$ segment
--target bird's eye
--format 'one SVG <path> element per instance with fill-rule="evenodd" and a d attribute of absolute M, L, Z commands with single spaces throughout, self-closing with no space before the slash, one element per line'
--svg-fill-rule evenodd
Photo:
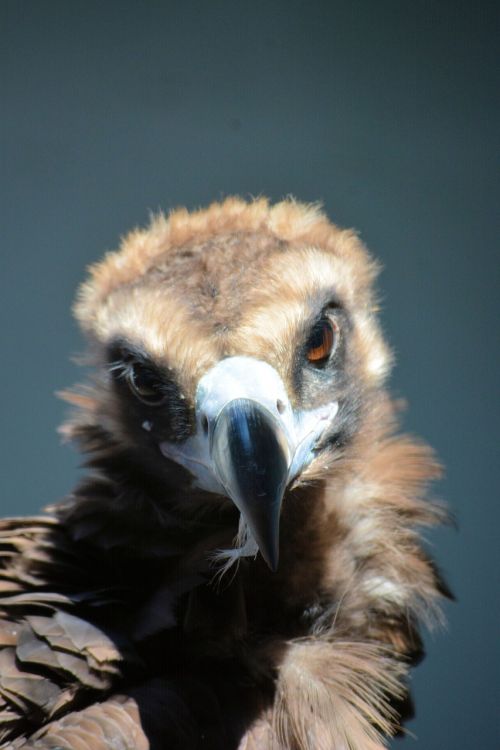
<path fill-rule="evenodd" d="M 155 373 L 136 362 L 130 364 L 127 374 L 128 383 L 133 393 L 143 402 L 149 405 L 159 405 L 165 400 L 166 395 L 162 387 L 162 382 Z"/>
<path fill-rule="evenodd" d="M 336 347 L 339 334 L 339 325 L 328 317 L 324 317 L 316 323 L 309 337 L 306 348 L 306 356 L 308 361 L 315 366 L 321 366 L 326 364 Z"/>

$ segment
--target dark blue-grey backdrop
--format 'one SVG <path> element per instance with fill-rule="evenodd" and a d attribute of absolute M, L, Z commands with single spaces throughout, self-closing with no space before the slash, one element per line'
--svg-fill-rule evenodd
<path fill-rule="evenodd" d="M 499 611 L 494 579 L 498 564 L 498 413 L 494 378 L 498 276 L 494 212 L 498 193 L 498 63 L 495 53 L 499 21 L 493 2 L 370 0 L 213 2 L 2 0 L 0 7 L 2 181 L 1 210 L 1 513 L 30 513 L 67 492 L 75 481 L 78 460 L 69 447 L 61 447 L 55 429 L 65 411 L 53 393 L 80 377 L 69 357 L 83 347 L 68 310 L 86 265 L 114 246 L 124 231 L 147 221 L 149 211 L 185 204 L 192 208 L 228 194 L 266 194 L 275 200 L 290 193 L 305 201 L 321 200 L 334 221 L 355 226 L 386 268 L 381 278 L 384 326 L 399 358 L 391 386 L 410 401 L 405 426 L 434 444 L 448 471 L 438 491 L 453 507 L 461 530 L 432 533 L 434 550 L 458 597 L 458 604 L 447 607 L 449 631 L 427 639 L 429 657 L 414 675 L 418 717 L 409 727 L 419 738 L 395 742 L 395 747 L 463 750 L 498 746 L 494 679 L 498 677 L 498 646 L 493 637 Z"/>

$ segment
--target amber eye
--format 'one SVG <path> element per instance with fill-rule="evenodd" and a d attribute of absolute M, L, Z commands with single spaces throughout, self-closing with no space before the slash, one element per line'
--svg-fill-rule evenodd
<path fill-rule="evenodd" d="M 325 317 L 316 323 L 308 339 L 306 351 L 306 356 L 309 362 L 316 366 L 321 366 L 327 362 L 335 348 L 337 343 L 339 330 L 337 322 Z"/>
<path fill-rule="evenodd" d="M 150 405 L 159 405 L 166 399 L 166 395 L 162 387 L 162 381 L 150 370 L 135 362 L 130 364 L 127 374 L 127 379 L 132 392 L 143 402 Z"/>

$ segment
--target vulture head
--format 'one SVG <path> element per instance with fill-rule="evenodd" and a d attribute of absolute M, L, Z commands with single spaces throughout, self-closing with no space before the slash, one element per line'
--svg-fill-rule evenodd
<path fill-rule="evenodd" d="M 148 231 L 130 234 L 119 251 L 91 269 L 91 279 L 81 288 L 75 314 L 91 339 L 99 379 L 92 405 L 92 420 L 135 465 L 142 467 L 170 506 L 174 497 L 181 513 L 208 513 L 232 503 L 239 512 L 238 533 L 231 548 L 213 551 L 216 558 L 227 563 L 259 553 L 273 572 L 279 565 L 281 512 L 296 487 L 317 484 L 335 473 L 334 464 L 339 457 L 359 453 L 359 435 L 363 440 L 374 426 L 366 423 L 379 407 L 390 359 L 375 316 L 376 307 L 371 286 L 377 267 L 355 235 L 332 226 L 316 209 L 289 201 L 270 208 L 263 199 L 250 205 L 234 199 L 194 214 L 178 210 L 167 220 L 159 217 Z"/>
<path fill-rule="evenodd" d="M 41 526 L 32 548 L 50 539 L 52 554 L 42 567 L 40 588 L 67 596 L 53 608 L 58 621 L 69 612 L 108 636 L 111 628 L 136 667 L 128 671 L 125 655 L 116 681 L 106 682 L 108 700 L 115 685 L 141 710 L 147 694 L 161 705 L 145 733 L 152 747 L 217 748 L 376 750 L 397 728 L 405 707 L 405 673 L 421 651 L 417 621 L 436 618 L 438 596 L 447 592 L 420 541 L 418 527 L 443 520 L 442 508 L 425 500 L 426 485 L 439 471 L 426 445 L 397 433 L 397 408 L 385 386 L 392 359 L 379 328 L 373 284 L 378 268 L 354 232 L 338 229 L 317 208 L 289 200 L 270 206 L 264 198 L 249 203 L 233 198 L 194 213 L 180 209 L 125 237 L 119 250 L 93 266 L 78 295 L 74 312 L 89 341 L 90 383 L 62 395 L 77 408 L 63 430 L 86 453 L 89 472 L 65 503 L 53 507 L 50 531 Z M 56 649 L 41 624 L 0 600 L 10 618 L 29 623 L 30 633 Z M 200 684 L 221 716 L 216 732 L 199 704 Z M 46 716 L 42 737 L 60 735 L 61 702 L 50 725 Z M 61 565 L 61 548 L 67 556 L 69 538 L 75 575 Z M 32 571 L 30 608 L 38 607 Z M 186 721 L 171 718 L 181 702 Z M 88 696 L 79 711 L 97 710 Z"/>

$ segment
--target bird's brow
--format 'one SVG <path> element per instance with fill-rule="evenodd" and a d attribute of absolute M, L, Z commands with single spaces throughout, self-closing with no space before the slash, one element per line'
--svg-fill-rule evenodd
<path fill-rule="evenodd" d="M 138 364 L 160 374 L 159 368 L 155 363 L 145 352 L 138 349 L 138 348 L 127 343 L 118 341 L 111 344 L 108 349 L 108 360 L 106 363 L 107 370 L 115 376 L 122 377 L 128 374 L 134 364 Z"/>

